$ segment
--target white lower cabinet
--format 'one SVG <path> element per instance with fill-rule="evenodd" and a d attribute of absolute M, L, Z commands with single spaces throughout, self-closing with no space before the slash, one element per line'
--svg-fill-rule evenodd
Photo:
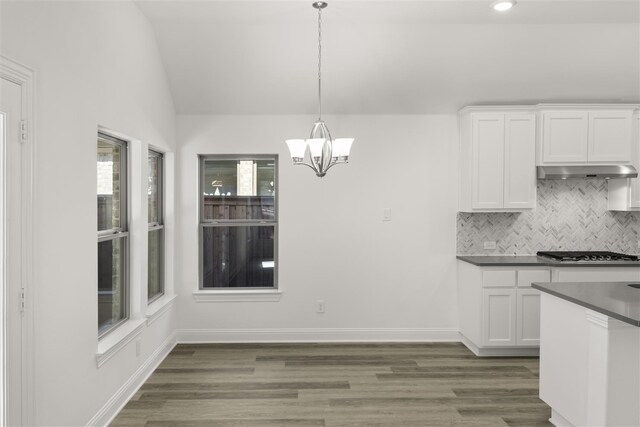
<path fill-rule="evenodd" d="M 460 318 L 460 331 L 464 343 L 477 355 L 484 356 L 537 355 L 540 337 L 539 333 L 540 293 L 531 287 L 531 282 L 551 282 L 551 268 L 516 267 L 518 269 L 502 267 L 479 267 L 459 260 L 458 269 L 458 282 Z"/>
<path fill-rule="evenodd" d="M 510 267 L 494 266 L 480 267 L 458 259 L 458 292 L 460 333 L 464 344 L 478 356 L 505 356 L 534 355 L 538 354 L 540 342 L 540 292 L 530 286 L 532 282 L 587 282 L 584 286 L 589 286 L 588 282 L 629 281 L 640 282 L 640 267 L 607 267 L 595 266 L 573 267 Z"/>

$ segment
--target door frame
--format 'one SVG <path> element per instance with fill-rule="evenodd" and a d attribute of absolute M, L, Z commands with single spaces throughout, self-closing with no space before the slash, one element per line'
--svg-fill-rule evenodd
<path fill-rule="evenodd" d="M 13 82 L 21 87 L 22 99 L 22 117 L 26 122 L 26 136 L 23 140 L 22 148 L 23 158 L 21 166 L 21 192 L 23 196 L 23 232 L 21 238 L 22 251 L 21 252 L 22 270 L 20 274 L 25 295 L 24 300 L 25 305 L 23 316 L 22 341 L 22 421 L 23 425 L 34 425 L 35 419 L 35 407 L 34 400 L 35 382 L 34 369 L 35 365 L 34 348 L 34 286 L 33 282 L 34 248 L 33 217 L 34 207 L 34 179 L 33 174 L 35 170 L 35 112 L 34 108 L 35 92 L 35 71 L 29 67 L 22 64 L 0 53 L 0 78 Z M 3 305 L 2 314 L 4 319 L 5 313 Z M 0 424 L 4 424 L 4 420 L 0 420 Z"/>

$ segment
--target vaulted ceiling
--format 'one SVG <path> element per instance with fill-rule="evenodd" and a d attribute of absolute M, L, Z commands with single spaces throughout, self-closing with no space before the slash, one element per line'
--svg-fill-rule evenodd
<path fill-rule="evenodd" d="M 323 111 L 337 114 L 397 114 L 450 113 L 469 104 L 506 104 L 552 102 L 640 102 L 640 1 L 636 0 L 522 0 L 508 13 L 499 13 L 490 8 L 491 0 L 401 1 L 330 0 L 323 14 Z M 135 2 L 154 28 L 178 114 L 311 114 L 317 111 L 317 13 L 310 0 L 268 1 L 210 1 L 169 0 Z"/>

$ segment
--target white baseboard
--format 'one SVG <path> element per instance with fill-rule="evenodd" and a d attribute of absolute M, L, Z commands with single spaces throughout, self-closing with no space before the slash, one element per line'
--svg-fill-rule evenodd
<path fill-rule="evenodd" d="M 460 342 L 460 337 L 456 328 L 424 328 L 420 329 L 414 328 L 409 329 L 389 328 L 382 329 L 362 328 L 355 329 L 337 328 L 298 328 L 294 329 L 180 329 L 176 331 L 178 343 L 269 343 L 292 342 Z"/>
<path fill-rule="evenodd" d="M 461 334 L 460 333 L 461 342 L 478 357 L 510 357 L 529 356 L 538 357 L 540 352 L 539 347 L 520 347 L 522 348 L 510 347 L 482 348 L 477 346 L 471 341 Z"/>
<path fill-rule="evenodd" d="M 176 334 L 172 333 L 156 350 L 120 388 L 94 416 L 87 424 L 87 426 L 106 426 L 112 421 L 129 400 L 144 383 L 153 372 L 172 350 L 176 344 Z"/>

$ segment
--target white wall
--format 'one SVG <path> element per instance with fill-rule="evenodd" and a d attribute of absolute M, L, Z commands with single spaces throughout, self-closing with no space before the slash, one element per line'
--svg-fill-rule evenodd
<path fill-rule="evenodd" d="M 145 329 L 141 336 L 141 355 L 137 357 L 133 341 L 100 368 L 96 367 L 97 335 L 97 294 L 96 185 L 96 133 L 99 125 L 115 130 L 167 151 L 174 151 L 174 129 L 175 113 L 153 33 L 147 21 L 135 6 L 128 2 L 1 2 L 1 53 L 36 69 L 35 249 L 34 272 L 35 350 L 35 423 L 39 425 L 82 425 L 88 422 L 175 330 L 175 313 L 169 312 Z M 133 217 L 134 224 L 146 225 L 146 219 Z M 142 275 L 132 279 L 141 281 Z"/>
<path fill-rule="evenodd" d="M 455 294 L 455 240 L 457 188 L 457 136 L 455 116 L 332 116 L 324 118 L 334 137 L 355 136 L 350 165 L 335 166 L 323 179 L 317 178 L 309 168 L 292 166 L 284 140 L 288 138 L 305 138 L 316 118 L 308 116 L 178 116 L 177 248 L 177 285 L 179 289 L 179 338 L 186 340 L 331 340 L 456 339 L 457 317 Z M 280 302 L 195 302 L 191 293 L 198 288 L 198 161 L 197 154 L 231 154 L 236 153 L 277 153 L 280 157 L 279 182 L 280 222 L 279 245 L 279 284 L 284 293 Z M 326 314 L 316 314 L 315 302 L 318 298 L 326 301 Z M 392 222 L 382 222 L 382 208 L 392 208 Z"/>

